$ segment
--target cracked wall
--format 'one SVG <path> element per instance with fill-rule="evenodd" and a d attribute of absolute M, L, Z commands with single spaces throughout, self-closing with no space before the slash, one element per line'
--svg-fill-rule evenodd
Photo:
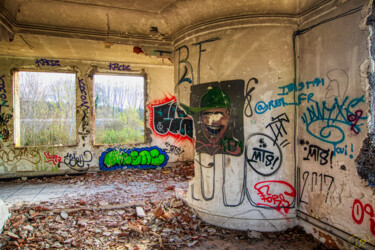
<path fill-rule="evenodd" d="M 362 147 L 370 146 L 369 140 L 365 139 L 369 131 L 368 120 L 370 120 L 367 72 L 369 67 L 367 41 L 369 33 L 365 23 L 368 11 L 368 1 L 362 1 L 363 7 L 358 2 L 350 1 L 313 20 L 305 22 L 299 29 L 308 29 L 303 34 L 298 36 L 298 83 L 319 80 L 320 84 L 310 84 L 310 88 L 305 88 L 300 92 L 312 96 L 309 101 L 298 107 L 297 121 L 298 126 L 297 135 L 299 195 L 299 209 L 301 218 L 314 218 L 331 226 L 325 229 L 335 235 L 329 241 L 333 240 L 342 247 L 343 242 L 349 242 L 355 246 L 357 239 L 361 239 L 368 244 L 374 244 L 375 240 L 373 219 L 374 215 L 372 211 L 374 206 L 373 191 L 370 186 L 374 166 L 370 149 L 364 157 L 356 157 L 364 153 Z M 323 242 L 327 240 L 322 231 L 303 222 L 305 228 Z M 356 163 L 364 163 L 373 168 L 364 171 L 364 167 L 359 167 L 357 172 Z M 340 229 L 346 233 L 341 235 L 336 228 Z M 361 179 L 366 175 L 366 180 Z"/>

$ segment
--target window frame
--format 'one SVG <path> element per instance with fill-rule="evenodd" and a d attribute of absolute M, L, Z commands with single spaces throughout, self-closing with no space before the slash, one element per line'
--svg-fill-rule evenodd
<path fill-rule="evenodd" d="M 14 147 L 19 149 L 26 148 L 38 148 L 42 147 L 55 148 L 78 146 L 79 142 L 77 126 L 77 94 L 78 82 L 77 78 L 79 73 L 73 67 L 63 68 L 55 69 L 57 68 L 52 68 L 39 67 L 37 68 L 22 67 L 18 68 L 13 68 L 11 71 L 12 86 L 13 110 L 13 139 Z M 31 146 L 20 145 L 21 132 L 20 121 L 20 106 L 19 83 L 19 72 L 28 72 L 51 73 L 61 73 L 74 74 L 74 85 L 75 91 L 74 95 L 75 101 L 75 124 L 76 130 L 75 135 L 75 144 L 59 145 L 55 144 L 51 145 L 29 145 Z"/>
<path fill-rule="evenodd" d="M 150 137 L 151 132 L 147 128 L 147 124 L 148 120 L 147 116 L 147 100 L 148 94 L 147 90 L 148 86 L 148 79 L 147 75 L 144 70 L 140 71 L 128 71 L 124 72 L 120 71 L 113 71 L 106 69 L 100 69 L 96 68 L 92 73 L 91 78 L 93 90 L 92 93 L 94 101 L 95 99 L 95 85 L 94 76 L 97 75 L 121 76 L 136 76 L 143 77 L 144 81 L 143 82 L 143 95 L 144 99 L 143 104 L 143 131 L 144 138 L 142 142 L 122 142 L 107 144 L 96 143 L 96 116 L 95 103 L 93 103 L 93 121 L 92 119 L 93 125 L 93 132 L 92 136 L 93 140 L 93 146 L 97 147 L 106 146 L 119 146 L 123 145 L 130 146 L 136 146 L 145 144 L 151 142 L 151 135 Z"/>

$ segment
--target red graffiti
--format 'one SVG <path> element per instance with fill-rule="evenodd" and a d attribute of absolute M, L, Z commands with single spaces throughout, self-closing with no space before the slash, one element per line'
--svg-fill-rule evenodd
<path fill-rule="evenodd" d="M 347 120 L 352 123 L 351 126 L 351 132 L 352 130 L 355 134 L 359 134 L 359 131 L 355 129 L 356 126 L 359 120 L 362 116 L 363 112 L 362 110 L 356 110 L 354 114 L 352 114 L 348 115 Z"/>
<path fill-rule="evenodd" d="M 273 208 L 282 214 L 286 214 L 289 212 L 290 206 L 294 199 L 296 195 L 296 191 L 292 185 L 284 181 L 270 180 L 272 181 L 263 181 L 258 183 L 254 185 L 255 190 L 257 190 L 259 197 L 262 202 L 258 202 L 256 205 L 269 207 Z"/>
<path fill-rule="evenodd" d="M 370 223 L 370 230 L 373 235 L 375 235 L 375 216 L 374 212 L 373 207 L 369 204 L 368 203 L 363 206 L 362 202 L 360 200 L 356 199 L 353 201 L 352 212 L 352 217 L 355 223 L 361 225 L 364 219 L 364 215 L 367 214 L 371 217 L 369 219 Z"/>
<path fill-rule="evenodd" d="M 169 95 L 164 98 L 160 100 L 153 101 L 147 106 L 150 111 L 150 126 L 153 131 L 153 135 L 159 137 L 168 137 L 170 136 L 178 140 L 188 140 L 193 141 L 193 121 L 191 117 L 187 116 L 184 110 L 180 109 L 177 103 L 177 99 L 173 95 Z"/>
<path fill-rule="evenodd" d="M 50 153 L 48 152 L 44 152 L 45 158 L 46 156 L 47 161 L 44 162 L 51 162 L 55 165 L 60 162 L 61 162 L 61 157 L 60 157 L 56 155 L 50 155 Z"/>

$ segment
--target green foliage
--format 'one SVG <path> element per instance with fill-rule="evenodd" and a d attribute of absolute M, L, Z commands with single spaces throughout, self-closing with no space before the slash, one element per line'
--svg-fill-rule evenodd
<path fill-rule="evenodd" d="M 135 143 L 144 141 L 144 132 L 143 134 L 144 126 L 144 121 L 140 118 L 139 114 L 135 108 L 129 107 L 124 110 L 120 113 L 118 113 L 118 117 L 116 120 L 101 126 L 96 126 L 96 138 L 95 143 L 100 144 L 128 143 Z"/>
<path fill-rule="evenodd" d="M 75 108 L 75 78 L 74 74 L 60 74 L 41 72 L 19 72 L 20 79 L 19 83 L 20 103 L 19 109 L 20 113 L 20 146 L 26 146 L 55 145 L 71 145 L 76 143 Z"/>

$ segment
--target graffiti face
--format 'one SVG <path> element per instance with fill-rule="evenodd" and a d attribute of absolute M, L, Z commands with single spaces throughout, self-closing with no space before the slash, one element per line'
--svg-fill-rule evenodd
<path fill-rule="evenodd" d="M 197 153 L 206 153 L 211 155 L 218 154 L 227 154 L 237 156 L 243 154 L 243 109 L 245 98 L 243 94 L 244 84 L 244 80 L 230 80 L 232 81 L 211 82 L 191 86 L 190 107 L 180 102 L 180 106 L 184 109 L 187 114 L 191 115 L 194 119 L 194 125 L 196 129 L 196 134 L 195 149 Z"/>
<path fill-rule="evenodd" d="M 213 108 L 201 112 L 200 115 L 200 120 L 202 124 L 202 131 L 205 137 L 210 143 L 214 144 L 218 142 L 225 132 L 227 130 L 230 117 L 230 110 L 225 108 Z"/>

